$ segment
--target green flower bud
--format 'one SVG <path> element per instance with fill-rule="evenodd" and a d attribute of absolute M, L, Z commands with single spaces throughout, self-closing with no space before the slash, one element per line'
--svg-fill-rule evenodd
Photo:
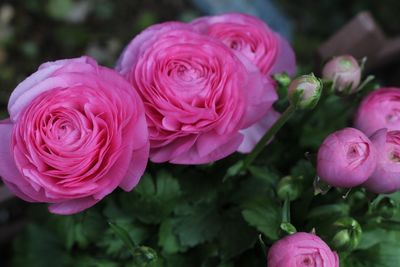
<path fill-rule="evenodd" d="M 376 206 L 375 208 L 375 212 L 379 215 L 386 219 L 388 219 L 392 218 L 395 214 L 397 210 L 398 206 L 396 202 L 392 199 L 388 197 L 383 197 Z"/>
<path fill-rule="evenodd" d="M 286 73 L 278 73 L 273 76 L 274 80 L 277 81 L 277 82 L 279 85 L 287 87 L 290 84 L 291 80 L 290 76 Z"/>
<path fill-rule="evenodd" d="M 284 176 L 279 182 L 277 188 L 277 193 L 278 197 L 282 200 L 287 200 L 292 201 L 298 198 L 300 195 L 302 191 L 302 187 L 301 178 L 294 178 L 291 176 Z"/>
<path fill-rule="evenodd" d="M 151 263 L 157 261 L 158 257 L 157 254 L 152 248 L 144 246 L 139 246 L 141 247 L 136 248 L 133 253 L 134 257 L 134 260 L 137 266 L 147 266 Z"/>
<path fill-rule="evenodd" d="M 362 231 L 360 224 L 352 218 L 345 217 L 347 218 L 341 218 L 334 222 L 334 227 L 336 234 L 333 236 L 332 241 L 333 246 L 338 250 L 346 251 L 355 249 L 358 245 L 361 239 Z"/>
<path fill-rule="evenodd" d="M 312 74 L 310 75 L 304 75 L 297 78 L 291 82 L 288 89 L 288 93 L 289 101 L 294 105 L 302 109 L 311 109 L 315 107 L 319 100 L 321 93 L 323 85 L 321 81 Z"/>

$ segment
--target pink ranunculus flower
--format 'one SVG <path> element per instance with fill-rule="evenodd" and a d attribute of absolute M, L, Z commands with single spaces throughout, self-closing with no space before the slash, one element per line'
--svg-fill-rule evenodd
<path fill-rule="evenodd" d="M 30 202 L 50 202 L 49 211 L 59 214 L 72 214 L 83 210 L 95 204 L 118 187 L 128 191 L 135 187 L 144 171 L 148 161 L 149 147 L 148 133 L 142 101 L 129 83 L 113 70 L 100 66 L 92 59 L 88 57 L 62 60 L 43 64 L 36 72 L 19 84 L 10 97 L 8 109 L 11 118 L 0 122 L 0 175 L 9 189 L 19 197 Z"/>
<path fill-rule="evenodd" d="M 295 55 L 292 48 L 285 39 L 275 32 L 270 29 L 264 22 L 256 17 L 239 13 L 229 13 L 221 15 L 201 17 L 190 23 L 201 32 L 221 41 L 228 47 L 244 56 L 259 68 L 264 75 L 282 72 L 286 72 L 290 75 L 294 75 L 296 70 Z"/>
<path fill-rule="evenodd" d="M 202 17 L 191 22 L 192 25 L 200 32 L 221 41 L 228 47 L 245 58 L 258 67 L 262 74 L 267 75 L 271 75 L 282 72 L 286 72 L 292 77 L 296 71 L 296 64 L 295 55 L 293 50 L 288 42 L 278 34 L 270 29 L 269 26 L 257 17 L 239 13 L 228 13 L 220 15 Z M 238 152 L 249 153 L 271 126 L 281 115 L 272 108 L 266 114 L 264 118 L 243 131 L 245 139 Z"/>
<path fill-rule="evenodd" d="M 235 53 L 218 40 L 199 33 L 191 25 L 175 22 L 171 22 L 151 26 L 133 39 L 125 49 L 117 64 L 117 70 L 132 84 L 144 101 L 149 129 L 151 147 L 150 158 L 153 162 L 168 162 L 182 164 L 199 164 L 208 163 L 223 158 L 237 150 L 250 151 L 254 145 L 254 140 L 259 138 L 257 130 L 250 132 L 241 132 L 260 121 L 269 128 L 277 115 L 271 111 L 272 105 L 278 98 L 272 81 L 260 73 L 258 69 L 245 58 Z M 267 113 L 272 113 L 266 120 Z"/>
<path fill-rule="evenodd" d="M 357 129 L 351 128 L 345 128 L 329 135 L 320 146 L 317 157 L 317 173 L 320 179 L 333 186 L 349 188 L 360 185 L 368 179 L 375 169 L 377 162 L 377 151 L 367 136 Z"/>
<path fill-rule="evenodd" d="M 376 168 L 369 179 L 362 185 L 368 189 L 368 190 L 377 193 L 392 193 L 400 189 L 400 131 L 388 131 L 384 128 L 379 130 L 373 134 L 370 138 L 377 150 L 378 159 Z"/>
<path fill-rule="evenodd" d="M 339 258 L 336 252 L 332 251 L 326 243 L 316 235 L 303 232 L 299 232 L 292 235 L 287 236 L 273 244 L 268 253 L 268 267 L 339 267 Z"/>
<path fill-rule="evenodd" d="M 386 127 L 389 131 L 394 130 L 400 130 L 400 88 L 390 87 L 392 88 L 381 88 L 372 92 L 364 98 L 360 105 L 356 114 L 354 124 L 356 128 L 362 131 L 369 136 L 378 130 Z"/>

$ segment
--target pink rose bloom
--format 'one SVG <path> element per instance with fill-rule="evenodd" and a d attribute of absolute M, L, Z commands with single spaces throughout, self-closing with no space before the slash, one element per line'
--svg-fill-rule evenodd
<path fill-rule="evenodd" d="M 393 88 L 382 88 L 374 91 L 364 98 L 359 107 L 355 117 L 355 127 L 359 129 L 369 136 L 379 129 L 386 128 L 390 131 L 393 130 L 400 130 L 400 89 L 392 87 Z"/>
<path fill-rule="evenodd" d="M 239 59 L 234 52 L 217 40 L 196 32 L 192 26 L 183 23 L 171 22 L 151 26 L 132 40 L 121 56 L 116 68 L 134 87 L 139 93 L 145 105 L 151 145 L 150 157 L 153 162 L 170 162 L 180 164 L 204 164 L 223 158 L 237 150 L 250 151 L 261 136 L 257 130 L 249 131 L 245 130 L 257 122 L 269 128 L 277 116 L 271 110 L 272 104 L 278 99 L 272 81 L 260 73 L 258 69 L 244 58 Z M 265 116 L 269 111 L 272 115 L 266 120 Z"/>
<path fill-rule="evenodd" d="M 372 142 L 376 148 L 378 157 L 376 169 L 368 180 L 362 185 L 370 191 L 376 193 L 392 193 L 400 189 L 400 131 L 387 131 L 387 129 L 380 129 L 370 137 Z"/>
<path fill-rule="evenodd" d="M 144 171 L 148 160 L 149 146 L 147 127 L 145 120 L 143 104 L 131 85 L 113 70 L 99 66 L 92 58 L 82 57 L 81 58 L 61 60 L 42 64 L 37 71 L 17 86 L 10 98 L 8 108 L 10 119 L 0 122 L 0 175 L 9 189 L 19 197 L 30 202 L 43 202 L 50 203 L 49 211 L 59 214 L 71 214 L 79 212 L 95 204 L 118 187 L 128 191 L 135 187 Z"/>
<path fill-rule="evenodd" d="M 191 22 L 192 25 L 200 32 L 221 41 L 228 47 L 245 58 L 258 67 L 262 74 L 271 75 L 282 72 L 285 72 L 292 76 L 296 73 L 296 67 L 295 54 L 289 43 L 278 34 L 270 29 L 266 23 L 254 16 L 238 13 L 228 13 L 222 15 L 202 17 Z M 262 120 L 254 124 L 243 132 L 247 136 L 239 151 L 245 153 L 249 153 L 252 149 L 272 125 L 281 115 L 272 108 L 271 108 Z M 247 147 L 245 143 L 250 143 Z"/>
<path fill-rule="evenodd" d="M 359 130 L 352 128 L 345 128 L 329 135 L 320 146 L 317 157 L 317 173 L 321 180 L 333 186 L 349 188 L 360 185 L 368 179 L 375 169 L 377 161 L 377 153 L 375 148 L 367 137 Z"/>
<path fill-rule="evenodd" d="M 268 267 L 339 267 L 339 259 L 337 253 L 331 250 L 327 244 L 316 235 L 303 232 L 299 232 L 292 235 L 287 236 L 273 244 L 268 253 Z"/>
<path fill-rule="evenodd" d="M 264 75 L 282 72 L 286 72 L 290 75 L 294 75 L 296 70 L 295 55 L 291 47 L 285 39 L 275 32 L 270 29 L 264 22 L 256 17 L 244 14 L 236 13 L 230 13 L 221 15 L 202 17 L 193 21 L 191 24 L 201 32 L 221 41 L 228 47 L 244 56 L 259 68 Z"/>

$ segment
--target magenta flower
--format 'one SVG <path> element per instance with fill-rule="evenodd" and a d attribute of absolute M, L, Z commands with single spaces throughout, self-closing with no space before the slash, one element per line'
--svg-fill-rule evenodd
<path fill-rule="evenodd" d="M 263 74 L 273 74 L 281 72 L 286 72 L 290 75 L 294 75 L 296 70 L 295 55 L 292 48 L 285 39 L 275 32 L 270 29 L 264 22 L 256 17 L 244 14 L 236 13 L 230 13 L 221 15 L 201 17 L 190 23 L 201 32 L 221 41 L 228 47 L 237 52 L 245 57 L 258 67 Z"/>
<path fill-rule="evenodd" d="M 144 102 L 150 134 L 151 149 L 150 157 L 153 162 L 169 162 L 181 164 L 199 164 L 208 163 L 225 157 L 237 150 L 250 151 L 255 144 L 257 129 L 249 133 L 245 130 L 259 121 L 269 127 L 276 118 L 275 113 L 271 111 L 272 104 L 278 99 L 272 81 L 260 73 L 256 67 L 244 58 L 240 59 L 220 41 L 202 34 L 197 33 L 191 25 L 172 22 L 151 26 L 133 39 L 121 56 L 116 68 L 136 89 Z M 266 119 L 268 112 L 270 116 Z"/>
<path fill-rule="evenodd" d="M 376 169 L 368 180 L 362 185 L 370 191 L 377 193 L 392 193 L 400 189 L 400 131 L 387 131 L 387 129 L 380 129 L 370 137 L 372 142 L 376 148 L 378 157 Z"/>
<path fill-rule="evenodd" d="M 278 34 L 270 29 L 266 23 L 254 16 L 237 13 L 228 13 L 223 15 L 201 17 L 191 22 L 195 29 L 202 33 L 214 38 L 222 42 L 238 56 L 249 61 L 253 64 L 258 67 L 262 74 L 271 75 L 282 72 L 285 72 L 292 76 L 296 73 L 296 64 L 295 55 L 293 50 L 287 41 Z M 243 142 L 238 150 L 243 153 L 249 153 L 252 149 L 272 125 L 281 115 L 271 107 L 263 119 L 255 123 L 245 130 L 241 130 L 245 137 Z"/>
<path fill-rule="evenodd" d="M 316 235 L 302 232 L 287 236 L 276 242 L 270 249 L 268 253 L 268 267 L 307 267 L 311 266 L 316 267 L 339 267 L 339 259 L 337 253 L 331 250 L 327 244 Z"/>
<path fill-rule="evenodd" d="M 36 72 L 19 84 L 10 97 L 8 108 L 10 119 L 0 122 L 0 174 L 8 188 L 19 197 L 30 202 L 42 202 L 51 203 L 49 210 L 54 213 L 69 214 L 79 212 L 95 204 L 119 186 L 129 192 L 138 182 L 145 169 L 148 160 L 149 146 L 147 127 L 145 120 L 143 103 L 129 83 L 113 70 L 99 66 L 92 58 L 82 57 L 81 58 L 62 60 L 43 64 Z"/>
<path fill-rule="evenodd" d="M 345 128 L 329 135 L 324 141 L 319 149 L 317 159 L 317 173 L 320 179 L 333 186 L 346 188 L 360 185 L 368 179 L 375 169 L 377 161 L 377 153 L 375 148 L 367 137 L 359 130 L 352 128 Z"/>
<path fill-rule="evenodd" d="M 379 129 L 386 128 L 390 131 L 393 130 L 400 130 L 400 89 L 392 87 L 393 88 L 381 88 L 372 92 L 364 98 L 360 105 L 356 114 L 354 124 L 356 128 L 362 131 L 369 136 Z"/>

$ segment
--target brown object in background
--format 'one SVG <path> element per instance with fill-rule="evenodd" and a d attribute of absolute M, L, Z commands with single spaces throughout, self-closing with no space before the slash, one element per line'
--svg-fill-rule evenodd
<path fill-rule="evenodd" d="M 359 59 L 366 57 L 368 58 L 366 66 L 367 71 L 375 70 L 387 64 L 394 62 L 400 55 L 400 38 L 390 39 L 387 38 L 380 27 L 369 12 L 363 11 L 340 29 L 318 48 L 318 54 L 319 64 L 336 55 L 349 54 Z"/>

